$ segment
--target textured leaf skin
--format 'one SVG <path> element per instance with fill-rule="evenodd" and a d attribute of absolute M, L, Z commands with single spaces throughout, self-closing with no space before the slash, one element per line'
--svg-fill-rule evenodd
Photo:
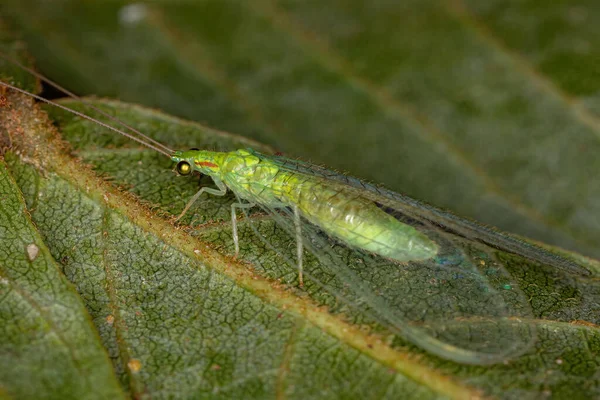
<path fill-rule="evenodd" d="M 122 389 L 117 380 L 105 350 L 81 299 L 73 287 L 65 277 L 30 218 L 20 193 L 4 162 L 0 160 L 0 197 L 2 201 L 0 208 L 0 322 L 0 387 L 7 396 L 18 399 L 50 399 L 54 398 L 73 399 L 85 399 L 124 398 Z"/>
<path fill-rule="evenodd" d="M 594 178 L 600 166 L 598 89 L 600 82 L 596 67 L 600 46 L 596 0 L 572 2 L 508 1 L 426 0 L 396 1 L 348 1 L 264 0 L 248 2 L 215 0 L 198 2 L 154 2 L 144 8 L 127 7 L 125 2 L 36 1 L 5 0 L 0 11 L 29 44 L 43 72 L 78 92 L 115 97 L 154 107 L 271 144 L 282 151 L 384 183 L 387 187 L 501 228 L 595 257 L 600 257 L 600 183 Z"/>

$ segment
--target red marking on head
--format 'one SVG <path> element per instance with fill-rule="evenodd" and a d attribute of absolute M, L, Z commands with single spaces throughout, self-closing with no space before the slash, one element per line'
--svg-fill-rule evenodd
<path fill-rule="evenodd" d="M 214 163 L 206 161 L 197 161 L 194 163 L 198 166 L 203 167 L 215 168 L 218 168 L 218 165 Z"/>

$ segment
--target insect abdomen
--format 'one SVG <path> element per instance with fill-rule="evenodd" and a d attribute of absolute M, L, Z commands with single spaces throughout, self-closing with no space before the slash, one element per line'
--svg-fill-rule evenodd
<path fill-rule="evenodd" d="M 413 227 L 400 222 L 382 210 L 374 203 L 349 191 L 342 185 L 334 185 L 330 182 L 322 183 L 320 179 L 306 176 L 299 177 L 295 176 L 290 178 L 296 183 L 287 186 L 288 190 L 284 190 L 284 196 L 289 202 L 298 207 L 304 217 L 314 224 L 322 228 L 325 232 L 342 240 L 351 245 L 382 256 L 400 261 L 421 260 L 434 257 L 438 251 L 438 246 L 425 235 Z"/>

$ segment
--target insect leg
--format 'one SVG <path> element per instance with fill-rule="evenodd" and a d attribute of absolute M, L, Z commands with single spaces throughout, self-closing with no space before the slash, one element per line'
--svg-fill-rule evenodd
<path fill-rule="evenodd" d="M 299 286 L 303 287 L 303 245 L 301 231 L 301 221 L 299 211 L 297 206 L 293 206 L 294 214 L 294 220 L 296 236 L 297 244 L 297 264 L 299 276 Z"/>
<path fill-rule="evenodd" d="M 239 253 L 239 238 L 237 230 L 237 222 L 236 209 L 246 209 L 254 207 L 257 204 L 253 203 L 233 203 L 231 206 L 232 231 L 235 249 L 235 257 L 237 257 Z"/>
<path fill-rule="evenodd" d="M 198 198 L 205 192 L 214 195 L 219 196 L 223 196 L 227 193 L 227 188 L 225 184 L 220 180 L 214 177 L 213 176 L 213 181 L 218 188 L 217 189 L 206 187 L 201 188 L 188 202 L 181 213 L 175 220 L 177 221 L 182 218 L 189 209 Z"/>

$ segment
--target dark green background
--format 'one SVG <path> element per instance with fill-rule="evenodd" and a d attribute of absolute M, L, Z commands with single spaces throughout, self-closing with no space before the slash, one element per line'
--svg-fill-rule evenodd
<path fill-rule="evenodd" d="M 511 1 L 418 0 L 410 1 L 249 1 L 153 2 L 149 5 L 125 7 L 123 2 L 39 1 L 5 0 L 0 10 L 8 22 L 27 42 L 41 71 L 78 93 L 120 98 L 154 107 L 222 129 L 255 138 L 286 153 L 337 168 L 494 226 L 595 257 L 600 256 L 600 180 L 596 179 L 600 166 L 600 125 L 598 113 L 600 45 L 600 10 L 595 0 L 546 2 L 537 0 Z"/>

